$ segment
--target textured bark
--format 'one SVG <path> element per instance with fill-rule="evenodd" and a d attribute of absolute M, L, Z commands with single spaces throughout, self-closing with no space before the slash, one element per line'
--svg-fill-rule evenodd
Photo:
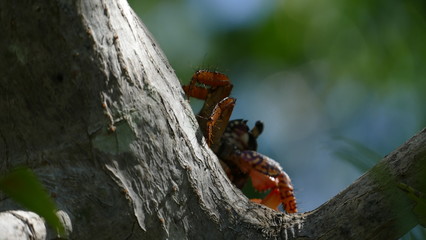
<path fill-rule="evenodd" d="M 34 170 L 53 197 L 58 206 L 70 219 L 70 239 L 189 239 L 253 239 L 281 237 L 291 239 L 395 239 L 415 225 L 416 221 L 410 210 L 415 204 L 407 200 L 401 203 L 394 199 L 406 199 L 405 194 L 395 187 L 395 183 L 402 182 L 422 191 L 426 182 L 420 176 L 425 169 L 426 155 L 426 131 L 422 132 L 386 158 L 377 166 L 340 194 L 313 212 L 290 215 L 273 211 L 248 201 L 227 179 L 214 155 L 205 144 L 191 109 L 184 98 L 179 82 L 164 56 L 144 26 L 124 0 L 56 1 L 29 2 L 1 1 L 0 6 L 0 73 L 0 171 L 4 172 L 18 165 L 26 165 Z M 20 208 L 6 197 L 1 195 L 0 210 L 8 210 Z"/>
<path fill-rule="evenodd" d="M 32 239 L 37 240 L 42 239 L 46 239 L 46 228 L 42 218 L 36 214 L 31 212 L 22 211 L 18 210 L 19 211 L 8 211 L 0 213 L 0 239 L 8 239 L 21 240 Z"/>

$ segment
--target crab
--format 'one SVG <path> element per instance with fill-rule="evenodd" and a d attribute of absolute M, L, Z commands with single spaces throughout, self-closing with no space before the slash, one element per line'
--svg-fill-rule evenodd
<path fill-rule="evenodd" d="M 250 177 L 254 188 L 259 191 L 263 191 L 270 190 L 269 194 L 263 199 L 253 199 L 252 201 L 260 203 L 273 209 L 278 210 L 278 206 L 282 203 L 284 210 L 288 213 L 297 213 L 296 200 L 294 194 L 294 190 L 290 178 L 276 161 L 262 154 L 257 152 L 257 137 L 262 133 L 264 126 L 262 122 L 257 121 L 252 129 L 248 128 L 246 120 L 240 119 L 229 121 L 233 109 L 235 105 L 236 99 L 229 97 L 233 86 L 228 77 L 220 72 L 204 70 L 199 70 L 193 74 L 190 84 L 182 86 L 184 91 L 188 98 L 192 97 L 204 100 L 204 105 L 196 117 L 202 132 L 208 145 L 219 159 L 221 165 L 228 177 L 235 186 L 241 189 Z"/>

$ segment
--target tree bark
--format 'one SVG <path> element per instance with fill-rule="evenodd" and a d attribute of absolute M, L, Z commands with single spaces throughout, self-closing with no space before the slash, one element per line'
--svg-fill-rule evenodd
<path fill-rule="evenodd" d="M 16 166 L 24 165 L 33 169 L 51 194 L 58 206 L 70 219 L 68 230 L 70 239 L 254 239 L 269 238 L 300 239 L 396 239 L 418 223 L 411 209 L 416 205 L 396 185 L 402 183 L 424 192 L 425 188 L 424 174 L 426 166 L 426 129 L 389 155 L 376 166 L 344 191 L 314 211 L 291 215 L 277 212 L 251 202 L 227 179 L 216 158 L 204 141 L 193 113 L 184 97 L 178 80 L 163 54 L 146 28 L 124 0 L 67 1 L 57 0 L 29 2 L 1 1 L 0 6 L 0 104 L 0 169 L 1 174 Z M 0 195 L 0 210 L 12 210 L 21 208 L 6 196 Z"/>

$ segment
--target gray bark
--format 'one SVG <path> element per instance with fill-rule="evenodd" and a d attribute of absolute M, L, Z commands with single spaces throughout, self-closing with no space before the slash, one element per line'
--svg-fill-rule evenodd
<path fill-rule="evenodd" d="M 179 82 L 163 54 L 145 27 L 124 0 L 56 1 L 25 2 L 5 1 L 0 2 L 0 105 L 0 172 L 4 173 L 15 166 L 24 165 L 33 169 L 51 194 L 58 206 L 70 219 L 70 239 L 250 239 L 272 238 L 303 239 L 395 239 L 417 223 L 410 210 L 415 204 L 408 200 L 400 202 L 394 199 L 407 199 L 395 184 L 401 182 L 424 191 L 425 182 L 421 176 L 426 164 L 426 134 L 425 130 L 388 156 L 378 165 L 337 196 L 314 211 L 290 215 L 274 211 L 250 202 L 227 179 L 215 156 L 205 144 L 191 109 L 184 98 Z M 0 211 L 20 208 L 3 194 L 0 199 Z"/>

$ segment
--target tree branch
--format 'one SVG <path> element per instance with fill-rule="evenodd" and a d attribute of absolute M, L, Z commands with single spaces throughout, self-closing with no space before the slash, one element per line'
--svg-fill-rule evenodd
<path fill-rule="evenodd" d="M 419 133 L 390 154 L 346 189 L 329 201 L 314 211 L 306 214 L 303 230 L 298 234 L 307 238 L 340 239 L 397 239 L 416 225 L 418 221 L 412 211 L 415 206 L 415 202 L 411 200 L 398 186 L 401 182 L 423 192 L 426 190 L 426 128 Z"/>
<path fill-rule="evenodd" d="M 279 237 L 293 239 L 341 238 L 368 239 L 399 236 L 416 224 L 409 211 L 413 204 L 394 205 L 393 194 L 404 195 L 394 187 L 394 183 L 402 182 L 422 191 L 425 182 L 417 176 L 425 169 L 425 131 L 406 143 L 346 190 L 313 212 L 290 215 L 274 211 L 250 202 L 239 190 L 234 188 L 221 169 L 216 158 L 203 140 L 191 109 L 184 98 L 179 81 L 158 46 L 125 0 L 55 1 L 24 3 L 8 1 L 0 2 L 0 31 L 3 35 L 0 41 L 0 144 L 1 173 L 19 165 L 29 166 L 40 177 L 62 211 L 68 215 L 72 224 L 70 239 L 116 238 L 121 239 L 205 238 L 210 239 L 274 238 Z M 0 210 L 20 209 L 10 200 L 3 196 L 0 202 Z M 405 221 L 399 229 L 399 221 Z"/>

